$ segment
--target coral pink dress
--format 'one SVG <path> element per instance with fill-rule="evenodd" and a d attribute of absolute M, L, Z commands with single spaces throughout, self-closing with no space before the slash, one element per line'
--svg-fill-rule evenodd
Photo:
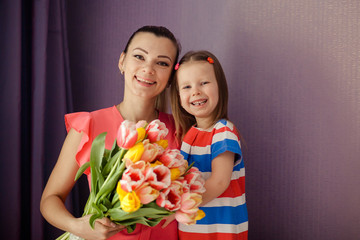
<path fill-rule="evenodd" d="M 112 146 L 116 138 L 117 130 L 123 120 L 124 120 L 117 108 L 114 106 L 111 107 L 91 112 L 78 112 L 65 115 L 65 123 L 67 131 L 68 131 L 72 128 L 79 132 L 83 132 L 84 133 L 76 155 L 76 160 L 79 166 L 89 161 L 90 157 L 91 144 L 96 137 L 103 132 L 107 132 L 105 143 L 106 148 L 111 149 Z M 138 224 L 134 232 L 129 235 L 126 230 L 122 231 L 109 239 L 114 240 L 173 240 L 178 239 L 177 221 L 174 221 L 163 229 L 162 227 L 162 222 L 154 227 L 150 227 Z M 171 115 L 159 111 L 159 120 L 165 123 L 169 131 L 169 135 L 165 138 L 168 140 L 169 148 L 179 148 L 179 145 L 175 137 L 175 128 L 174 121 Z M 90 184 L 90 175 L 88 170 L 87 172 L 89 184 Z"/>

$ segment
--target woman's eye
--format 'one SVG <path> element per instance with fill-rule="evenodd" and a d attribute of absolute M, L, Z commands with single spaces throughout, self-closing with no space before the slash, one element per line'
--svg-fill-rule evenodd
<path fill-rule="evenodd" d="M 166 67 L 171 66 L 166 62 L 159 62 L 158 65 Z"/>
<path fill-rule="evenodd" d="M 141 55 L 134 55 L 134 57 L 140 60 L 144 60 L 144 57 Z"/>

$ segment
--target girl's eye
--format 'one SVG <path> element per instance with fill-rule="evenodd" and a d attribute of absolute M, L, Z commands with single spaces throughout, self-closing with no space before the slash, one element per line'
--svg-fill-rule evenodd
<path fill-rule="evenodd" d="M 144 60 L 144 57 L 141 55 L 134 55 L 134 57 L 140 60 Z"/>
<path fill-rule="evenodd" d="M 166 62 L 159 62 L 158 65 L 166 67 L 171 66 Z"/>
<path fill-rule="evenodd" d="M 201 85 L 205 85 L 209 83 L 208 81 L 204 81 L 206 82 L 202 82 Z"/>
<path fill-rule="evenodd" d="M 183 85 L 182 89 L 190 89 L 190 86 L 188 85 L 184 86 Z"/>

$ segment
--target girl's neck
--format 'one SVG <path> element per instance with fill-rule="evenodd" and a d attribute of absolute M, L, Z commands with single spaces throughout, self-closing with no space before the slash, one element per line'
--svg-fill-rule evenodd
<path fill-rule="evenodd" d="M 206 130 L 210 128 L 214 125 L 214 120 L 211 118 L 196 118 L 196 127 Z"/>
<path fill-rule="evenodd" d="M 139 99 L 135 100 L 128 100 L 124 99 L 121 103 L 117 105 L 117 108 L 122 116 L 124 120 L 129 120 L 135 122 L 137 122 L 141 120 L 147 120 L 145 121 L 150 122 L 153 120 L 158 118 L 158 112 L 155 108 L 155 102 L 153 101 L 139 101 Z"/>

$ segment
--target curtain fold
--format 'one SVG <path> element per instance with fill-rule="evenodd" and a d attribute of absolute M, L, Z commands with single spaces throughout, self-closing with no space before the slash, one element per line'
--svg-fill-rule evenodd
<path fill-rule="evenodd" d="M 34 223 L 32 230 L 32 239 L 39 239 L 36 237 L 44 233 L 44 239 L 53 239 L 59 236 L 62 232 L 42 220 L 41 213 L 37 210 L 43 188 L 55 164 L 66 134 L 64 123 L 64 114 L 72 111 L 72 105 L 68 51 L 66 33 L 66 10 L 65 1 L 44 0 L 34 2 L 34 34 L 33 49 L 34 53 L 33 68 L 34 69 L 33 88 L 34 96 L 32 100 L 33 109 L 32 112 L 33 131 L 32 138 L 32 147 L 33 151 L 32 158 L 32 204 L 31 209 L 35 210 L 32 215 L 32 223 Z M 67 203 L 68 208 L 72 209 L 72 203 L 71 198 Z M 44 226 L 37 226 L 38 222 L 45 222 Z"/>
<path fill-rule="evenodd" d="M 0 135 L 1 139 L 0 144 L 0 150 L 1 156 L 0 160 L 1 168 L 0 166 L 1 209 L 0 220 L 1 238 L 6 239 L 20 239 L 21 229 L 21 150 L 21 113 L 20 109 L 21 101 L 21 64 L 21 1 L 17 0 L 0 1 L 0 54 L 2 59 L 0 62 L 0 108 L 1 112 L 0 117 Z"/>
<path fill-rule="evenodd" d="M 53 239 L 60 235 L 61 231 L 51 226 L 42 218 L 39 208 L 40 199 L 44 186 L 57 159 L 61 146 L 66 134 L 63 118 L 65 113 L 72 111 L 72 99 L 66 29 L 66 0 L 39 0 L 35 1 L 17 0 L 6 0 L 0 2 L 0 43 L 2 59 L 0 66 L 1 90 L 1 115 L 0 119 L 1 129 L 1 168 L 0 177 L 2 193 L 1 202 L 1 239 L 32 239 L 36 240 Z M 71 196 L 66 206 L 72 210 Z"/>

